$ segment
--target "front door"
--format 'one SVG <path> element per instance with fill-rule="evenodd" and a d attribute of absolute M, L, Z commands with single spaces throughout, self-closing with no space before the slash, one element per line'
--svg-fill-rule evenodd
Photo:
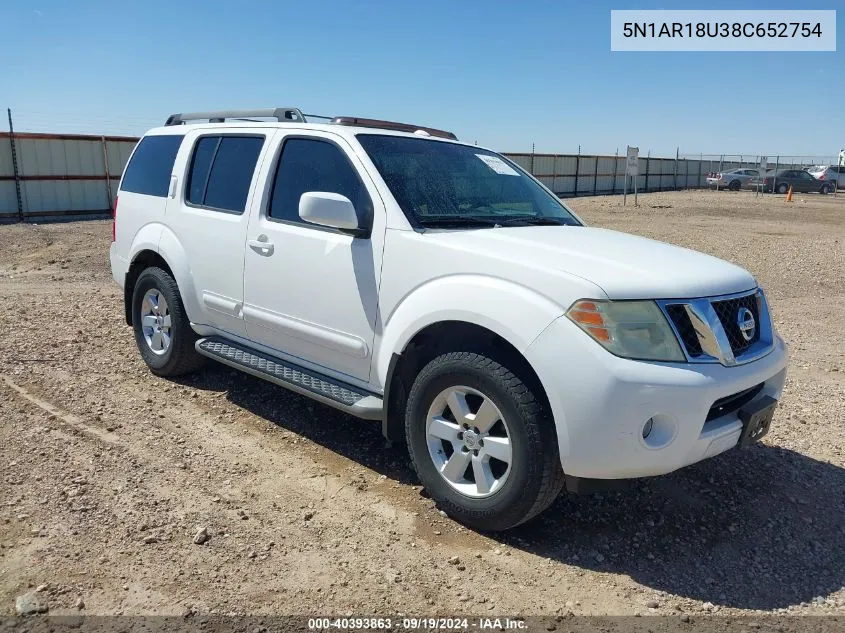
<path fill-rule="evenodd" d="M 267 160 L 264 168 L 269 174 L 260 210 L 252 213 L 248 229 L 244 271 L 244 317 L 249 339 L 342 378 L 350 377 L 366 383 L 369 377 L 378 304 L 378 293 L 385 226 L 385 214 L 383 204 L 369 176 L 345 139 L 329 132 L 290 132 L 275 140 L 274 160 Z M 330 192 L 344 195 L 352 201 L 360 218 L 373 224 L 369 237 L 358 237 L 303 221 L 298 214 L 300 195 L 310 191 Z"/>

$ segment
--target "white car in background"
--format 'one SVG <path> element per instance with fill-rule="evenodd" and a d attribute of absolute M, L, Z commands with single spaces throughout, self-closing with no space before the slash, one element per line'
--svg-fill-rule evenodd
<path fill-rule="evenodd" d="M 758 170 L 746 168 L 740 168 L 731 170 L 711 173 L 707 175 L 706 180 L 708 186 L 735 191 L 739 191 L 742 187 L 748 183 L 751 178 L 756 178 L 759 174 Z"/>
<path fill-rule="evenodd" d="M 819 180 L 833 183 L 837 189 L 845 189 L 845 166 L 825 165 L 818 165 L 807 168 L 806 171 L 815 178 Z"/>

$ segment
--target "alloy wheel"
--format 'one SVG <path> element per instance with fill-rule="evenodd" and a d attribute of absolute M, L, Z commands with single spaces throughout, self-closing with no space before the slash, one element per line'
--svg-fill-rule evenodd
<path fill-rule="evenodd" d="M 444 390 L 435 397 L 428 412 L 426 422 L 426 438 L 429 454 L 437 471 L 450 487 L 462 494 L 474 498 L 489 497 L 501 489 L 510 474 L 513 455 L 510 435 L 506 421 L 498 408 L 489 397 L 477 390 L 463 386 L 453 386 Z"/>

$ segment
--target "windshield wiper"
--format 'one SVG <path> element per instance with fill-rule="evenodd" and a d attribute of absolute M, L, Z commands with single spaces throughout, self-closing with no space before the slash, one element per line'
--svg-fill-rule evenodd
<path fill-rule="evenodd" d="M 510 225 L 518 225 L 520 224 L 542 226 L 574 226 L 574 224 L 568 222 L 562 218 L 556 218 L 545 216 L 511 216 L 507 217 L 494 219 L 496 223 L 503 226 Z"/>
<path fill-rule="evenodd" d="M 422 217 L 418 219 L 419 224 L 425 227 L 473 226 L 480 227 L 493 227 L 500 223 L 499 220 L 493 217 L 468 216 L 462 215 L 446 215 L 430 215 Z"/>

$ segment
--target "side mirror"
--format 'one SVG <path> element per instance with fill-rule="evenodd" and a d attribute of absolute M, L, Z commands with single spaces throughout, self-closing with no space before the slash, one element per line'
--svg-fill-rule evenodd
<path fill-rule="evenodd" d="M 346 196 L 329 192 L 307 192 L 301 195 L 299 206 L 299 215 L 304 221 L 319 225 L 334 228 L 357 235 L 363 235 L 368 232 L 366 228 L 360 226 L 358 217 L 353 204 Z"/>

